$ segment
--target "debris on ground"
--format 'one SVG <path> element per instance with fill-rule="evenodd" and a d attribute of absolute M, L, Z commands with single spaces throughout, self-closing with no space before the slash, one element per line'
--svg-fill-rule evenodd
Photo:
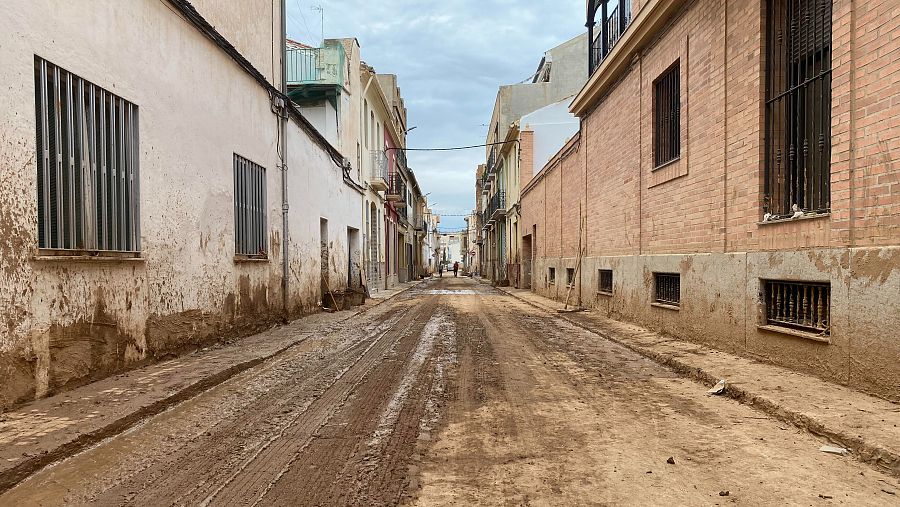
<path fill-rule="evenodd" d="M 719 395 L 723 394 L 726 388 L 726 380 L 722 379 L 712 388 L 708 390 L 708 394 L 713 395 Z"/>
<path fill-rule="evenodd" d="M 896 493 L 894 491 L 888 490 L 882 488 L 882 490 L 881 491 L 889 495 L 896 495 Z"/>
<path fill-rule="evenodd" d="M 818 449 L 822 452 L 844 456 L 849 455 L 849 451 L 845 448 L 835 446 L 825 445 Z"/>
<path fill-rule="evenodd" d="M 829 495 L 818 494 L 819 498 L 824 499 L 833 499 L 833 497 Z"/>
<path fill-rule="evenodd" d="M 675 461 L 674 457 L 669 457 L 666 462 L 669 464 L 675 464 Z"/>
<path fill-rule="evenodd" d="M 724 490 L 719 492 L 719 496 L 726 497 L 730 495 L 730 491 L 726 490 Z"/>

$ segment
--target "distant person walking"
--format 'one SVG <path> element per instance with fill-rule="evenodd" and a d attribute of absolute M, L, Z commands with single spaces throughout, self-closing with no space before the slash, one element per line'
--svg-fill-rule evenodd
<path fill-rule="evenodd" d="M 459 262 L 455 262 L 453 266 L 454 277 L 456 277 L 458 276 L 459 266 Z"/>
<path fill-rule="evenodd" d="M 444 266 L 443 263 L 439 263 L 438 266 L 439 276 L 442 277 L 443 275 Z"/>

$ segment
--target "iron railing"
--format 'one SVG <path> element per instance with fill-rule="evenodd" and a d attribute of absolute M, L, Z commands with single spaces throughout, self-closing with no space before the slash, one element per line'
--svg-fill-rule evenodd
<path fill-rule="evenodd" d="M 389 159 L 386 153 L 381 150 L 375 150 L 371 152 L 372 165 L 371 170 L 371 179 L 382 178 L 386 183 L 389 179 Z"/>
<path fill-rule="evenodd" d="M 653 115 L 654 127 L 653 131 L 654 151 L 654 159 L 655 167 L 659 167 L 680 158 L 680 65 L 677 61 L 654 82 L 654 111 Z"/>
<path fill-rule="evenodd" d="M 489 207 L 490 213 L 489 217 L 494 218 L 495 214 L 506 211 L 506 200 L 505 191 L 498 191 L 492 196 Z"/>
<path fill-rule="evenodd" d="M 599 272 L 599 279 L 598 288 L 599 292 L 609 294 L 613 292 L 613 270 L 600 269 Z"/>
<path fill-rule="evenodd" d="M 831 119 L 832 77 L 832 2 L 819 0 L 769 0 L 767 4 L 766 115 L 765 144 L 766 148 L 765 177 L 765 212 L 774 218 L 789 217 L 799 212 L 812 212 L 823 213 L 830 211 Z"/>
<path fill-rule="evenodd" d="M 655 301 L 658 303 L 675 306 L 680 306 L 680 274 L 654 273 L 655 285 Z"/>
<path fill-rule="evenodd" d="M 591 43 L 589 60 L 591 74 L 599 67 L 618 42 L 631 22 L 632 18 L 631 0 L 619 0 L 621 5 L 617 5 L 612 11 L 606 14 L 606 18 L 599 23 L 600 30 Z M 589 24 L 594 22 L 596 14 L 600 13 L 602 18 L 602 6 L 608 2 L 605 0 L 594 0 L 594 5 L 590 14 Z M 597 10 L 598 5 L 601 9 Z"/>
<path fill-rule="evenodd" d="M 772 281 L 764 281 L 766 316 L 767 324 L 770 324 L 825 334 L 830 333 L 830 283 L 815 283 Z"/>
<path fill-rule="evenodd" d="M 387 194 L 393 195 L 397 195 L 401 197 L 401 202 L 406 203 L 406 196 L 407 188 L 406 183 L 399 172 L 391 172 L 389 177 Z"/>
<path fill-rule="evenodd" d="M 342 45 L 336 44 L 320 48 L 287 48 L 285 55 L 286 79 L 289 86 L 320 84 L 344 85 L 344 70 L 346 59 L 345 53 Z"/>

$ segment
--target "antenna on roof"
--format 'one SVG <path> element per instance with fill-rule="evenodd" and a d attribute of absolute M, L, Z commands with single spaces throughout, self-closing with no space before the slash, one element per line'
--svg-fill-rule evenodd
<path fill-rule="evenodd" d="M 321 4 L 317 5 L 311 7 L 311 10 L 317 11 L 320 13 L 321 23 L 321 37 L 322 35 L 321 42 L 322 42 L 321 47 L 324 47 L 324 9 Z"/>

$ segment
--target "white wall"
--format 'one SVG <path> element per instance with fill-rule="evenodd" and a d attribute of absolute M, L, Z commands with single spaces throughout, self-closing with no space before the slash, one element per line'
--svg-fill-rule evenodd
<path fill-rule="evenodd" d="M 6 0 L 0 22 L 0 68 L 4 68 L 0 99 L 0 305 L 6 324 L 0 327 L 0 407 L 80 381 L 121 370 L 142 361 L 268 326 L 282 318 L 280 173 L 277 152 L 278 119 L 271 111 L 268 93 L 199 31 L 160 0 Z M 34 69 L 35 54 L 138 105 L 140 117 L 141 259 L 128 260 L 50 261 L 37 258 Z M 319 216 L 329 217 L 336 253 L 344 248 L 347 225 L 359 227 L 359 203 L 341 182 L 340 170 L 310 138 L 292 126 L 290 134 L 292 310 L 311 310 L 319 296 L 307 287 L 318 272 L 317 256 L 312 253 L 318 234 Z M 239 154 L 267 168 L 268 261 L 237 262 L 234 255 L 233 153 Z M 216 18 L 239 28 L 245 5 L 216 2 Z M 336 289 L 347 271 L 334 273 Z"/>
<path fill-rule="evenodd" d="M 534 174 L 541 169 L 565 144 L 579 129 L 579 119 L 569 112 L 568 106 L 573 98 L 570 97 L 540 109 L 530 114 L 523 116 L 520 121 L 520 130 L 525 131 L 534 131 L 534 151 L 533 168 Z"/>

